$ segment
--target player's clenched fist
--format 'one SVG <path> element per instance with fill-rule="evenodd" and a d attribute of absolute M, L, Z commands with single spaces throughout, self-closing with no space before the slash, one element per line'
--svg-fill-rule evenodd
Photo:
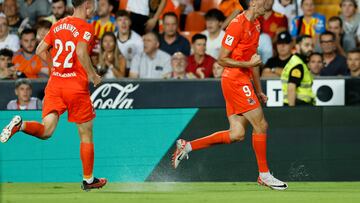
<path fill-rule="evenodd" d="M 252 55 L 252 56 L 250 60 L 251 67 L 252 65 L 253 67 L 261 65 L 262 62 L 261 59 L 260 55 L 256 54 Z"/>

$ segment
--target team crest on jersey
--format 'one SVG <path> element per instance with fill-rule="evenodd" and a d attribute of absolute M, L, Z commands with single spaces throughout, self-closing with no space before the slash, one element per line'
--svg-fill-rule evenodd
<path fill-rule="evenodd" d="M 84 39 L 87 41 L 89 41 L 91 37 L 91 33 L 86 31 L 85 32 L 83 38 Z"/>
<path fill-rule="evenodd" d="M 226 39 L 225 40 L 225 44 L 229 46 L 232 46 L 233 40 L 234 42 L 234 37 L 230 35 L 227 35 Z"/>
<path fill-rule="evenodd" d="M 247 99 L 249 104 L 252 105 L 254 105 L 256 102 L 251 98 L 249 98 Z"/>

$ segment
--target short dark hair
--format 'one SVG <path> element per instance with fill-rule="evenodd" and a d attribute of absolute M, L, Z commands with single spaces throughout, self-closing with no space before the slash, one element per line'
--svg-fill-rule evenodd
<path fill-rule="evenodd" d="M 36 27 L 35 25 L 36 29 L 45 28 L 50 29 L 52 25 L 52 23 L 50 21 L 46 20 L 39 20 L 41 21 L 37 22 Z"/>
<path fill-rule="evenodd" d="M 164 22 L 165 18 L 169 16 L 169 17 L 172 16 L 170 17 L 175 17 L 176 18 L 176 22 L 178 22 L 178 16 L 173 12 L 166 12 L 163 16 L 163 20 Z"/>
<path fill-rule="evenodd" d="M 24 84 L 30 86 L 30 88 L 32 88 L 32 84 L 30 79 L 24 78 L 19 78 L 21 79 L 17 79 L 15 82 L 15 88 L 17 88 Z"/>
<path fill-rule="evenodd" d="M 312 52 L 309 56 L 308 58 L 310 59 L 312 56 L 320 56 L 323 61 L 323 55 L 321 53 L 317 52 Z"/>
<path fill-rule="evenodd" d="M 331 35 L 334 41 L 336 39 L 336 35 L 332 32 L 327 30 L 326 31 L 320 34 L 320 43 L 321 41 L 321 37 L 325 35 Z"/>
<path fill-rule="evenodd" d="M 72 0 L 72 4 L 74 7 L 75 8 L 79 7 L 80 6 L 87 1 L 89 0 Z"/>
<path fill-rule="evenodd" d="M 225 16 L 224 16 L 223 12 L 218 9 L 214 8 L 215 9 L 210 9 L 205 15 L 205 19 L 208 20 L 215 19 L 221 22 L 223 22 L 225 20 Z"/>
<path fill-rule="evenodd" d="M 193 36 L 192 35 L 192 40 L 191 40 L 193 44 L 196 40 L 203 39 L 204 39 L 206 42 L 207 38 L 205 35 L 198 33 Z"/>
<path fill-rule="evenodd" d="M 296 40 L 296 44 L 297 44 L 301 43 L 304 39 L 309 38 L 311 39 L 312 37 L 309 35 L 301 35 L 297 37 Z"/>
<path fill-rule="evenodd" d="M 301 4 L 300 5 L 302 6 L 305 0 L 301 0 Z"/>
<path fill-rule="evenodd" d="M 343 27 L 343 23 L 342 19 L 338 16 L 333 16 L 329 18 L 328 22 L 331 22 L 338 21 L 340 24 L 341 29 Z"/>
<path fill-rule="evenodd" d="M 36 32 L 37 33 L 35 29 L 34 29 L 27 28 L 23 30 L 20 35 L 20 39 L 24 36 L 22 35 L 30 34 L 34 34 L 34 36 L 36 36 Z"/>
<path fill-rule="evenodd" d="M 354 7 L 357 8 L 358 6 L 357 2 L 355 1 L 357 0 L 342 0 L 340 3 L 340 8 L 345 1 L 351 1 L 349 2 L 353 3 Z"/>
<path fill-rule="evenodd" d="M 10 49 L 4 48 L 5 49 L 1 49 L 0 52 L 0 56 L 4 56 L 12 58 L 13 57 L 13 53 Z"/>
<path fill-rule="evenodd" d="M 145 35 L 149 34 L 153 35 L 158 42 L 160 42 L 160 38 L 159 33 L 155 32 L 156 31 L 151 31 L 146 33 L 145 34 Z"/>
<path fill-rule="evenodd" d="M 117 11 L 115 16 L 117 17 L 115 18 L 122 17 L 126 17 L 130 19 L 132 19 L 130 17 L 130 13 L 128 11 L 124 10 L 120 10 L 118 11 Z"/>
<path fill-rule="evenodd" d="M 52 0 L 52 3 L 63 2 L 66 7 L 67 5 L 67 1 L 65 0 Z"/>
<path fill-rule="evenodd" d="M 352 50 L 348 51 L 348 54 L 357 53 L 359 53 L 360 55 L 360 48 L 353 48 L 355 49 L 350 49 Z"/>

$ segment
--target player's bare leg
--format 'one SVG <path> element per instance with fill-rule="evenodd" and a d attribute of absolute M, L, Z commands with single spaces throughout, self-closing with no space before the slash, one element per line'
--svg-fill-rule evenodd
<path fill-rule="evenodd" d="M 245 113 L 244 114 L 245 118 L 252 124 L 253 128 L 252 142 L 258 165 L 259 171 L 258 183 L 276 190 L 283 190 L 287 189 L 288 185 L 272 176 L 269 171 L 267 163 L 266 150 L 266 140 L 267 136 L 266 131 L 267 133 L 268 124 L 264 116 L 262 108 L 258 106 L 258 108 Z"/>
<path fill-rule="evenodd" d="M 43 140 L 47 139 L 51 137 L 56 127 L 58 122 L 58 118 L 59 118 L 57 113 L 53 112 L 44 117 L 42 123 L 36 122 L 38 121 L 22 121 L 22 120 L 21 116 L 17 115 L 13 117 L 13 118 L 10 122 L 2 131 L 0 135 L 0 141 L 4 143 L 8 141 L 13 135 L 20 131 L 22 131 L 27 134 Z"/>
<path fill-rule="evenodd" d="M 248 122 L 244 116 L 232 115 L 228 117 L 230 125 L 229 130 L 216 132 L 208 136 L 194 140 L 194 141 L 189 142 L 182 139 L 177 140 L 176 145 L 176 149 L 172 157 L 172 163 L 174 168 L 177 168 L 179 164 L 184 158 L 188 159 L 188 155 L 191 151 L 196 150 L 204 149 L 216 144 L 229 144 L 233 142 L 241 141 L 245 139 L 245 130 Z"/>
<path fill-rule="evenodd" d="M 93 176 L 94 156 L 93 132 L 93 131 L 93 120 L 84 123 L 78 124 L 77 125 L 80 137 L 80 152 L 83 169 L 83 176 L 82 189 L 86 191 L 90 190 L 91 189 L 102 188 L 107 182 L 108 181 L 104 178 L 96 178 Z"/>

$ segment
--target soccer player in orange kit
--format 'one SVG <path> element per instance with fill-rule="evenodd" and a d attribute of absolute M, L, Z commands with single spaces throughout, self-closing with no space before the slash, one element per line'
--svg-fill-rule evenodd
<path fill-rule="evenodd" d="M 268 125 L 263 113 L 258 97 L 264 102 L 267 102 L 267 97 L 262 91 L 260 83 L 259 68 L 261 61 L 260 56 L 256 54 L 260 32 L 260 24 L 257 18 L 265 13 L 264 7 L 266 0 L 250 0 L 248 9 L 234 18 L 229 25 L 223 40 L 218 63 L 224 67 L 221 82 L 223 94 L 226 102 L 226 110 L 230 126 L 229 130 L 216 132 L 208 136 L 197 139 L 189 142 L 182 139 L 177 140 L 176 145 L 176 149 L 172 158 L 173 168 L 177 168 L 181 160 L 188 157 L 189 152 L 206 148 L 216 144 L 229 144 L 233 142 L 244 140 L 246 127 L 249 121 L 253 127 L 252 140 L 253 146 L 256 156 L 259 172 L 258 183 L 276 190 L 284 190 L 288 188 L 287 184 L 275 178 L 270 172 L 268 168 L 266 154 L 266 142 Z M 255 91 L 251 82 L 253 80 Z"/>
<path fill-rule="evenodd" d="M 87 23 L 86 19 L 94 13 L 95 9 L 95 4 L 94 0 L 71 0 L 74 7 L 74 14 L 59 21 L 54 24 L 44 39 L 37 48 L 36 53 L 40 58 L 48 63 L 52 69 L 51 75 L 46 87 L 42 115 L 42 123 L 31 121 L 22 121 L 21 116 L 15 116 L 7 126 L 3 130 L 0 135 L 0 141 L 4 143 L 8 141 L 16 132 L 21 131 L 37 138 L 45 140 L 51 137 L 57 125 L 60 115 L 67 110 L 69 122 L 76 122 L 80 136 L 80 153 L 83 169 L 83 176 L 82 189 L 87 190 L 103 187 L 108 181 L 104 178 L 95 178 L 93 175 L 94 155 L 93 132 L 93 121 L 95 114 L 90 97 L 88 77 L 96 87 L 101 81 L 101 77 L 97 75 L 93 67 L 89 56 L 89 52 L 94 39 L 93 29 L 92 25 Z"/>

